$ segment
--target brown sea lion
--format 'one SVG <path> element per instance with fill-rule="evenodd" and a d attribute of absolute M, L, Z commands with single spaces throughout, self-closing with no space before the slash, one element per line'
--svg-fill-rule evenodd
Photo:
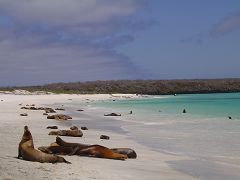
<path fill-rule="evenodd" d="M 59 136 L 58 138 L 57 136 L 56 141 L 60 146 L 70 147 L 74 148 L 74 151 L 77 151 L 73 154 L 75 155 L 84 156 L 88 156 L 102 158 L 113 159 L 120 160 L 124 160 L 128 158 L 127 155 L 123 154 L 117 153 L 106 147 L 99 145 L 89 145 L 77 143 L 71 143 L 63 141 Z"/>
<path fill-rule="evenodd" d="M 110 149 L 106 147 L 99 145 L 90 145 L 90 146 L 80 149 L 78 146 L 78 150 L 74 153 L 74 155 L 85 156 L 95 157 L 102 158 L 113 159 L 120 160 L 124 160 L 128 158 L 127 155 L 122 154 L 118 153 L 116 153 Z"/>
<path fill-rule="evenodd" d="M 58 126 L 47 126 L 47 129 L 58 129 Z"/>
<path fill-rule="evenodd" d="M 113 113 L 109 113 L 111 114 L 104 114 L 104 116 L 121 116 L 121 114 Z"/>
<path fill-rule="evenodd" d="M 50 154 L 65 155 L 71 155 L 75 154 L 78 149 L 76 146 L 76 148 L 61 146 L 41 146 L 43 147 L 39 147 L 38 150 L 42 151 L 42 152 Z"/>
<path fill-rule="evenodd" d="M 88 128 L 84 126 L 80 128 L 82 129 L 80 130 L 88 130 Z"/>
<path fill-rule="evenodd" d="M 88 147 L 90 145 L 86 144 L 76 143 L 72 143 L 66 142 L 59 137 L 57 135 L 56 139 L 56 143 L 60 146 L 73 147 L 73 148 L 78 147 L 81 149 L 82 148 Z"/>
<path fill-rule="evenodd" d="M 137 158 L 137 156 L 136 152 L 132 149 L 128 148 L 112 148 L 111 150 L 116 153 L 124 154 L 127 155 L 128 158 L 135 159 Z"/>
<path fill-rule="evenodd" d="M 67 115 L 61 114 L 56 114 L 54 115 L 48 115 L 47 118 L 48 119 L 63 120 L 66 120 L 71 119 L 73 118 Z"/>
<path fill-rule="evenodd" d="M 52 155 L 39 151 L 34 148 L 33 139 L 31 133 L 28 128 L 28 126 L 24 126 L 24 134 L 23 134 L 21 142 L 19 143 L 18 154 L 18 158 L 22 157 L 22 159 L 29 161 L 34 161 L 43 163 L 47 162 L 48 163 L 69 163 L 71 163 L 67 161 L 62 157 L 54 155 Z"/>
<path fill-rule="evenodd" d="M 49 132 L 49 135 L 53 135 L 64 136 L 81 137 L 83 136 L 83 134 L 81 130 L 80 130 L 75 126 L 73 127 L 71 127 L 70 130 L 65 130 L 53 131 Z"/>

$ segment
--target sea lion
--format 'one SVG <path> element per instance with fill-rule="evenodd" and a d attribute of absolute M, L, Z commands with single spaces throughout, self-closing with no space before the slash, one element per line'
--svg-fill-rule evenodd
<path fill-rule="evenodd" d="M 73 154 L 81 156 L 86 156 L 102 158 L 112 159 L 119 160 L 124 160 L 128 158 L 127 155 L 122 154 L 118 153 L 116 153 L 110 149 L 106 147 L 99 145 L 91 145 L 87 147 L 80 149 L 78 146 L 78 150 L 76 149 L 75 148 L 76 152 Z"/>
<path fill-rule="evenodd" d="M 71 127 L 70 130 L 65 130 L 53 131 L 49 132 L 49 135 L 53 135 L 64 136 L 81 137 L 83 136 L 83 134 L 81 130 L 80 130 L 75 126 L 73 127 Z"/>
<path fill-rule="evenodd" d="M 104 116 L 121 116 L 121 114 L 113 113 L 109 113 L 111 114 L 104 114 Z"/>
<path fill-rule="evenodd" d="M 123 154 L 117 153 L 106 147 L 99 145 L 88 145 L 77 143 L 71 143 L 63 141 L 59 136 L 58 138 L 57 136 L 56 141 L 60 146 L 71 147 L 73 147 L 75 152 L 74 155 L 85 156 L 95 157 L 102 158 L 113 159 L 120 160 L 124 160 L 128 158 L 127 155 Z"/>
<path fill-rule="evenodd" d="M 67 115 L 61 114 L 56 114 L 54 115 L 48 115 L 47 118 L 48 119 L 63 120 L 66 120 L 71 119 L 73 118 Z"/>
<path fill-rule="evenodd" d="M 42 151 L 42 152 L 50 154 L 65 155 L 71 155 L 75 154 L 78 149 L 76 146 L 76 148 L 61 146 L 41 146 L 43 147 L 39 147 L 38 150 Z"/>
<path fill-rule="evenodd" d="M 47 126 L 47 129 L 58 129 L 58 126 Z"/>
<path fill-rule="evenodd" d="M 33 139 L 31 133 L 28 128 L 28 126 L 24 126 L 24 133 L 22 137 L 22 139 L 19 144 L 18 153 L 18 158 L 22 157 L 22 159 L 29 161 L 34 161 L 43 163 L 47 162 L 48 163 L 69 163 L 71 163 L 67 161 L 62 157 L 54 155 L 52 155 L 39 151 L 34 148 Z"/>
<path fill-rule="evenodd" d="M 127 148 L 112 148 L 111 150 L 116 153 L 123 154 L 127 155 L 128 158 L 135 159 L 137 158 L 137 154 L 136 153 L 133 149 Z"/>
<path fill-rule="evenodd" d="M 84 126 L 80 128 L 82 129 L 80 130 L 88 130 L 88 128 Z"/>
<path fill-rule="evenodd" d="M 56 143 L 60 146 L 73 147 L 73 148 L 78 147 L 81 149 L 82 148 L 88 147 L 90 145 L 86 144 L 76 143 L 72 143 L 66 142 L 59 137 L 57 135 L 56 140 L 56 142 L 54 143 Z"/>

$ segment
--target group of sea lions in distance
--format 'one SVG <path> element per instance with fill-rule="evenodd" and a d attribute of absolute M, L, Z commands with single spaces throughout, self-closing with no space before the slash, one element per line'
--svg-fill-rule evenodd
<path fill-rule="evenodd" d="M 83 135 L 82 131 L 75 126 L 71 127 L 70 130 L 61 130 L 53 131 L 49 132 L 49 135 L 57 135 L 56 141 L 49 146 L 43 146 L 38 148 L 38 150 L 34 148 L 33 138 L 29 129 L 28 126 L 24 126 L 24 132 L 21 140 L 19 144 L 18 153 L 18 158 L 22 158 L 23 160 L 34 161 L 44 163 L 44 162 L 51 163 L 71 163 L 67 161 L 62 157 L 57 155 L 73 155 L 94 157 L 120 160 L 124 160 L 128 158 L 136 158 L 137 156 L 136 152 L 132 149 L 128 148 L 112 148 L 112 149 L 99 145 L 92 145 L 77 143 L 66 142 L 62 140 L 59 136 L 65 136 L 82 137 Z M 55 111 L 51 108 L 37 108 L 33 106 L 28 107 L 23 107 L 20 109 L 39 110 L 45 110 L 46 114 Z M 66 120 L 71 119 L 71 117 L 66 115 L 60 115 L 56 114 L 56 115 L 47 119 L 51 119 Z M 47 129 L 58 129 L 58 126 L 48 126 Z M 103 135 L 99 139 L 109 139 L 109 136 Z M 82 130 L 87 130 L 87 127 L 81 127 Z"/>

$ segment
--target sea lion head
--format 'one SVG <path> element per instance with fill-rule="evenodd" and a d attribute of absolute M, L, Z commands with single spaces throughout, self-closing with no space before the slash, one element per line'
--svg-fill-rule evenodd
<path fill-rule="evenodd" d="M 29 130 L 28 126 L 24 126 L 24 132 L 30 131 Z"/>
<path fill-rule="evenodd" d="M 56 138 L 56 142 L 59 146 L 60 145 L 64 142 L 63 141 L 58 135 Z"/>
<path fill-rule="evenodd" d="M 32 137 L 32 136 L 30 131 L 28 127 L 29 126 L 24 126 L 24 133 L 22 139 L 26 141 L 27 141 L 33 138 Z"/>
<path fill-rule="evenodd" d="M 78 130 L 78 127 L 74 126 L 70 127 L 71 130 Z"/>

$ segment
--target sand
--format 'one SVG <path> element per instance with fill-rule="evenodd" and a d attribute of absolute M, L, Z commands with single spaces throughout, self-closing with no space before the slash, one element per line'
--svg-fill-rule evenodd
<path fill-rule="evenodd" d="M 72 156 L 65 156 L 65 159 L 73 164 L 64 164 L 62 163 L 56 164 L 33 162 L 17 159 L 18 145 L 22 137 L 24 125 L 28 125 L 33 137 L 35 147 L 45 146 L 55 141 L 55 136 L 49 136 L 47 126 L 52 125 L 56 125 L 61 129 L 68 129 L 77 117 L 75 117 L 67 123 L 57 121 L 48 119 L 43 115 L 43 111 L 34 111 L 19 109 L 26 104 L 35 104 L 37 107 L 44 106 L 52 107 L 52 104 L 59 103 L 68 103 L 74 100 L 78 101 L 95 100 L 101 100 L 113 98 L 137 98 L 133 95 L 47 95 L 22 95 L 0 94 L 0 179 L 14 179 L 18 180 L 23 179 L 74 179 L 83 180 L 87 179 L 108 180 L 140 180 L 181 179 L 196 179 L 196 178 L 171 168 L 167 162 L 181 160 L 189 160 L 188 157 L 166 154 L 154 151 L 149 148 L 139 144 L 131 139 L 126 135 L 110 132 L 105 132 L 102 130 L 96 130 L 90 129 L 87 131 L 83 131 L 84 136 L 80 138 L 67 137 L 63 137 L 64 140 L 90 144 L 98 144 L 113 148 L 114 147 L 128 147 L 134 149 L 138 155 L 137 159 L 128 159 L 124 161 L 86 157 Z M 99 137 L 102 133 L 110 136 L 110 140 L 100 140 Z M 27 113 L 29 116 L 20 116 L 20 113 Z M 57 111 L 61 113 L 67 114 L 67 112 Z M 81 112 L 78 116 L 81 117 Z"/>

